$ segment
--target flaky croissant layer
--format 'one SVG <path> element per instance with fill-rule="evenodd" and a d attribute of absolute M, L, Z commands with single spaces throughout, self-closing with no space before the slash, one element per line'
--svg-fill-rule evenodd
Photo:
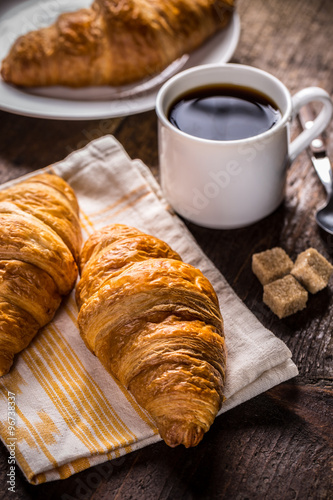
<path fill-rule="evenodd" d="M 56 22 L 50 26 L 19 37 L 2 63 L 1 76 L 7 82 L 22 86 L 39 86 L 62 85 L 76 87 L 106 85 L 118 86 L 135 82 L 158 73 L 179 57 L 194 50 L 213 34 L 225 27 L 230 19 L 235 0 L 95 0 L 90 8 L 60 15 Z"/>
<path fill-rule="evenodd" d="M 78 273 L 79 254 L 82 241 L 77 200 L 73 191 L 67 183 L 57 175 L 45 174 L 37 175 L 0 192 L 0 376 L 8 373 L 15 355 L 27 347 L 40 328 L 46 325 L 53 317 L 60 304 L 62 295 L 69 293 L 74 286 Z"/>
<path fill-rule="evenodd" d="M 84 245 L 81 255 L 81 279 L 76 290 L 77 303 L 80 309 L 78 320 L 81 335 L 87 346 L 99 359 L 108 371 L 118 379 L 132 394 L 140 405 L 147 410 L 155 422 L 161 436 L 170 447 L 183 444 L 187 447 L 197 445 L 213 422 L 222 404 L 226 357 L 222 319 L 216 294 L 211 284 L 199 270 L 181 260 L 180 256 L 163 241 L 128 226 L 115 224 L 93 234 Z"/>

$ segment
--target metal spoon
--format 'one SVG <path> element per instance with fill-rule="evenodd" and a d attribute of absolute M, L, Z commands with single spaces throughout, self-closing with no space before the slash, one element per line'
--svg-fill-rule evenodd
<path fill-rule="evenodd" d="M 331 190 L 332 191 L 328 192 L 328 197 L 326 203 L 327 203 L 324 207 L 317 211 L 316 216 L 316 220 L 318 225 L 324 230 L 333 236 L 333 190 L 331 186 Z M 331 184 L 332 186 L 332 179 Z M 332 178 L 332 173 L 331 176 Z"/>
<path fill-rule="evenodd" d="M 320 136 L 313 140 L 309 148 L 311 152 L 311 158 L 313 166 L 327 193 L 327 197 L 325 206 L 318 210 L 315 217 L 317 223 L 323 230 L 332 235 L 333 235 L 333 176 L 331 163 L 327 155 L 325 142 L 323 136 Z M 299 111 L 299 118 L 303 128 L 310 128 L 313 124 L 314 114 L 312 109 L 308 104 Z"/>

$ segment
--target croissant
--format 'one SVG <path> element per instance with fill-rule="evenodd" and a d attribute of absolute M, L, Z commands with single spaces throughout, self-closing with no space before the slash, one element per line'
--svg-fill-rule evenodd
<path fill-rule="evenodd" d="M 1 72 L 2 78 L 7 82 L 22 86 L 38 86 L 61 85 L 73 87 L 108 85 L 116 86 L 132 83 L 160 72 L 172 62 L 184 54 L 193 51 L 212 35 L 226 26 L 230 19 L 235 0 L 95 0 L 90 8 L 60 15 L 53 25 L 29 33 L 18 38 L 3 62 Z"/>
<path fill-rule="evenodd" d="M 30 178 L 0 192 L 0 376 L 5 375 L 10 369 L 15 355 L 27 347 L 40 328 L 46 325 L 53 317 L 60 304 L 62 296 L 68 294 L 73 288 L 78 275 L 79 254 L 82 241 L 77 200 L 71 187 L 61 178 L 55 175 L 45 173 Z"/>
<path fill-rule="evenodd" d="M 197 445 L 213 422 L 222 404 L 225 375 L 226 352 L 224 342 L 223 323 L 216 294 L 211 284 L 198 269 L 184 262 L 165 242 L 126 225 L 114 224 L 94 233 L 84 245 L 81 255 L 81 278 L 76 289 L 76 298 L 79 309 L 78 322 L 81 335 L 86 345 L 99 359 L 106 369 L 120 381 L 131 393 L 139 404 L 146 409 L 154 421 L 162 438 L 171 447 L 183 444 L 188 447 Z"/>

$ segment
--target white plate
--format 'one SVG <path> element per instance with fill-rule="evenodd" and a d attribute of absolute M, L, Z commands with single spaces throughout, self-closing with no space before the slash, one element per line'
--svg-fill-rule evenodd
<path fill-rule="evenodd" d="M 79 89 L 72 89 L 64 87 L 56 87 L 25 89 L 9 85 L 0 79 L 0 109 L 13 113 L 27 116 L 54 119 L 71 120 L 100 119 L 124 116 L 150 110 L 154 108 L 157 93 L 162 83 L 178 71 L 202 64 L 213 63 L 225 63 L 231 58 L 237 46 L 240 33 L 240 21 L 236 12 L 229 26 L 220 32 L 193 53 L 184 56 L 173 63 L 159 75 L 142 82 L 122 87 L 94 87 Z M 6 0 L 1 2 L 0 9 L 0 61 L 6 56 L 10 47 L 17 37 L 32 30 L 47 26 L 55 20 L 61 12 L 72 11 L 91 5 L 92 0 Z"/>

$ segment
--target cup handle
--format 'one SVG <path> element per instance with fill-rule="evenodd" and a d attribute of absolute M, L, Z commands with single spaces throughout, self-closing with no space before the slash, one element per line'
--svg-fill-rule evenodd
<path fill-rule="evenodd" d="M 292 98 L 292 118 L 295 118 L 302 106 L 314 101 L 318 101 L 322 103 L 323 107 L 318 115 L 315 119 L 311 128 L 303 131 L 292 141 L 289 147 L 289 159 L 290 165 L 305 148 L 307 148 L 316 137 L 321 134 L 328 125 L 332 117 L 333 109 L 333 104 L 329 94 L 324 90 L 318 87 L 309 87 L 297 92 Z"/>

